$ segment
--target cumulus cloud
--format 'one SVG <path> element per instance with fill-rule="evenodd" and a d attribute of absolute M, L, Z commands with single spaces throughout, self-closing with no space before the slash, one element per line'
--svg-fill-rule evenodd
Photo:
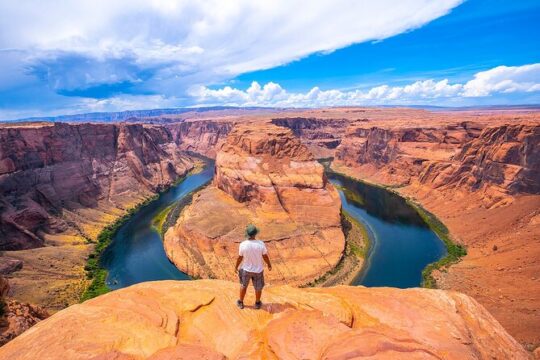
<path fill-rule="evenodd" d="M 465 84 L 464 89 L 463 96 L 472 97 L 487 96 L 495 92 L 503 93 L 526 92 L 531 92 L 540 91 L 540 63 L 521 66 L 499 66 L 490 70 L 477 73 L 472 80 Z"/>
<path fill-rule="evenodd" d="M 383 85 L 364 90 L 342 91 L 334 89 L 328 90 L 322 90 L 316 86 L 306 93 L 298 93 L 288 92 L 278 84 L 270 82 L 262 86 L 255 81 L 245 91 L 227 86 L 220 89 L 212 89 L 202 86 L 192 88 L 190 94 L 201 104 L 216 105 L 253 106 L 304 107 L 354 105 L 387 104 L 424 104 L 445 99 L 468 97 L 485 97 L 502 93 L 521 92 L 540 92 L 540 63 L 516 67 L 500 66 L 489 70 L 476 73 L 473 79 L 463 84 L 458 83 L 452 84 L 447 79 L 436 81 L 431 79 L 412 83 L 404 86 L 393 86 Z"/>
<path fill-rule="evenodd" d="M 111 87 L 109 97 L 121 92 L 134 95 L 149 94 L 162 94 L 166 96 L 180 96 L 189 86 L 210 84 L 230 79 L 242 73 L 278 66 L 317 52 L 328 52 L 356 43 L 382 39 L 417 28 L 447 13 L 464 0 L 377 0 L 321 0 L 317 1 L 285 0 L 263 1 L 239 0 L 230 1 L 214 0 L 201 1 L 179 0 L 53 0 L 0 1 L 0 63 L 16 60 L 17 68 L 12 70 L 22 79 L 32 74 L 36 83 L 45 84 L 52 91 L 68 96 L 93 97 L 101 87 Z M 16 80 L 9 83 L 15 87 L 20 87 Z"/>

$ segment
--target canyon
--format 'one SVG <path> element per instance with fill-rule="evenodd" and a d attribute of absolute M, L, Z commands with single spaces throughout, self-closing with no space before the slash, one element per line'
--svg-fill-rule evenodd
<path fill-rule="evenodd" d="M 227 279 L 232 280 L 236 277 L 232 270 L 237 257 L 239 242 L 243 240 L 245 227 L 251 223 L 260 228 L 260 239 L 264 241 L 270 252 L 274 253 L 274 271 L 266 274 L 267 279 L 273 283 L 285 283 L 303 285 L 315 280 L 335 267 L 341 258 L 345 244 L 340 215 L 341 204 L 338 193 L 326 178 L 323 167 L 289 129 L 270 124 L 258 123 L 237 125 L 230 132 L 217 153 L 214 178 L 212 184 L 194 195 L 192 204 L 183 210 L 176 225 L 168 230 L 164 239 L 165 251 L 179 269 L 195 277 Z"/>
<path fill-rule="evenodd" d="M 488 310 L 513 337 L 531 350 L 540 344 L 540 261 L 540 115 L 536 110 L 484 111 L 432 111 L 398 108 L 330 108 L 300 110 L 214 111 L 210 113 L 183 114 L 181 119 L 131 119 L 129 124 L 25 124 L 0 126 L 1 245 L 0 265 L 11 284 L 10 297 L 40 305 L 53 312 L 76 302 L 85 284 L 83 268 L 96 236 L 102 228 L 136 204 L 150 197 L 186 174 L 193 165 L 192 152 L 216 159 L 216 175 L 212 184 L 194 196 L 192 205 L 183 211 L 176 226 L 168 230 L 165 243 L 175 243 L 175 250 L 168 255 L 184 271 L 199 276 L 232 279 L 235 275 L 230 264 L 217 265 L 211 258 L 212 251 L 232 258 L 234 241 L 243 238 L 241 220 L 264 210 L 276 216 L 275 225 L 284 218 L 277 193 L 268 192 L 267 179 L 272 177 L 283 182 L 283 193 L 290 195 L 287 189 L 288 173 L 306 182 L 299 168 L 272 169 L 274 162 L 264 161 L 269 169 L 250 171 L 256 159 L 272 148 L 263 146 L 260 154 L 251 155 L 232 139 L 238 138 L 237 128 L 252 132 L 253 144 L 265 144 L 265 131 L 253 131 L 253 125 L 265 129 L 279 127 L 300 140 L 288 158 L 299 156 L 298 163 L 310 164 L 309 190 L 320 191 L 324 176 L 314 159 L 330 159 L 333 170 L 361 180 L 382 185 L 433 213 L 447 226 L 453 241 L 466 247 L 468 253 L 460 261 L 434 271 L 432 275 L 438 288 L 459 291 L 472 297 Z M 183 262 L 178 237 L 186 235 L 202 251 Z M 328 249 L 332 266 L 339 258 L 343 235 L 337 231 L 338 245 Z M 432 296 L 409 291 L 437 304 L 427 316 L 436 317 L 442 305 Z M 484 309 L 475 303 L 470 310 L 473 318 L 484 318 Z M 434 292 L 445 299 L 458 297 L 469 304 L 465 296 L 451 292 Z M 329 228 L 335 228 L 336 212 L 331 210 L 326 221 Z M 340 287 L 326 290 L 309 289 L 297 291 L 341 293 Z M 151 356 L 158 346 L 142 354 L 127 352 L 137 358 Z M 315 270 L 308 277 L 293 277 L 298 285 L 315 276 Z M 102 358 L 122 358 L 122 348 Z M 293 215 L 303 216 L 292 195 Z M 212 351 L 229 356 L 235 352 L 218 349 L 212 345 Z M 189 343 L 189 349 L 207 354 L 214 354 Z M 219 221 L 205 221 L 209 210 L 215 215 Z M 215 270 L 222 265 L 231 269 L 228 274 Z M 281 276 L 274 269 L 272 281 L 278 283 Z M 367 289 L 347 289 L 358 296 Z M 200 262 L 213 264 L 210 269 L 195 265 Z M 384 289 L 369 289 L 385 298 Z M 338 209 L 339 205 L 330 201 L 325 207 Z M 226 216 L 225 208 L 242 216 Z M 221 238 L 228 248 L 215 247 Z M 231 289 L 226 301 L 235 299 Z M 317 271 L 328 268 L 319 262 Z M 306 269 L 300 265 L 293 275 Z M 148 289 L 150 297 L 158 290 Z"/>
<path fill-rule="evenodd" d="M 165 128 L 139 124 L 78 124 L 48 124 L 0 127 L 0 248 L 3 252 L 0 261 L 3 274 L 8 277 L 12 288 L 11 295 L 21 301 L 38 304 L 54 311 L 78 302 L 81 293 L 86 285 L 84 266 L 98 234 L 102 229 L 136 205 L 185 175 L 193 166 L 193 160 L 176 146 L 172 133 Z"/>
<path fill-rule="evenodd" d="M 216 280 L 196 280 L 187 282 L 172 281 L 146 282 L 112 292 L 64 310 L 41 322 L 0 349 L 0 357 L 13 360 L 22 359 L 163 359 L 339 359 L 362 358 L 385 359 L 528 359 L 529 355 L 480 304 L 464 294 L 439 290 L 348 287 L 316 288 L 300 289 L 288 286 L 273 286 L 266 289 L 263 309 L 255 310 L 251 305 L 240 311 L 235 305 L 237 286 L 231 282 Z M 247 303 L 254 302 L 253 296 L 249 293 Z"/>

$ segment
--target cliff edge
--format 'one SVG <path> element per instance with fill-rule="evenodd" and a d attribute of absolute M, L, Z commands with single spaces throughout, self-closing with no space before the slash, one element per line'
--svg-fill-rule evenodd
<path fill-rule="evenodd" d="M 39 323 L 0 349 L 0 358 L 5 359 L 131 359 L 344 359 L 358 358 L 385 359 L 525 359 L 530 357 L 520 346 L 482 306 L 464 294 L 439 290 L 348 287 L 298 289 L 287 286 L 268 287 L 265 292 L 263 309 L 256 310 L 249 306 L 240 311 L 235 305 L 237 285 L 231 282 L 215 280 L 167 281 L 143 283 L 113 292 L 68 308 Z M 249 293 L 246 303 L 254 302 Z"/>

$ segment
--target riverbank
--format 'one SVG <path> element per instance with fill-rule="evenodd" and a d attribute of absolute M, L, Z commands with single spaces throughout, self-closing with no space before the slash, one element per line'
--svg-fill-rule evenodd
<path fill-rule="evenodd" d="M 185 197 L 189 197 L 189 201 L 185 203 L 184 199 L 183 199 L 167 207 L 158 213 L 152 220 L 152 225 L 155 230 L 159 233 L 162 238 L 167 229 L 175 223 L 179 215 L 181 208 L 191 202 L 192 193 Z M 199 161 L 196 161 L 192 170 L 184 177 L 172 186 L 177 186 L 187 178 L 187 176 L 201 173 L 204 169 L 207 162 L 213 160 L 198 155 L 197 157 Z M 197 189 L 193 192 L 200 190 L 201 189 Z"/>
<path fill-rule="evenodd" d="M 84 268 L 86 272 L 86 276 L 88 285 L 82 294 L 80 300 L 82 302 L 95 297 L 106 293 L 110 291 L 106 284 L 107 272 L 101 265 L 100 262 L 101 256 L 105 250 L 111 243 L 119 228 L 124 224 L 140 209 L 158 198 L 160 194 L 156 194 L 133 207 L 127 210 L 126 214 L 125 214 L 103 229 L 99 234 L 93 250 L 88 257 L 87 262 Z"/>
<path fill-rule="evenodd" d="M 406 203 L 415 210 L 425 223 L 437 236 L 444 244 L 447 253 L 440 259 L 427 265 L 422 271 L 422 287 L 431 288 L 437 288 L 437 283 L 433 276 L 435 271 L 445 271 L 447 267 L 460 261 L 461 258 L 467 254 L 467 250 L 464 246 L 453 241 L 447 227 L 432 213 L 428 211 L 420 204 L 414 201 L 411 197 L 405 196 L 398 191 L 402 186 L 387 186 L 369 181 L 353 176 L 348 168 L 337 167 L 330 165 L 325 165 L 326 171 L 335 173 L 351 180 L 388 191 L 405 200 Z M 354 196 L 350 198 L 355 201 Z M 361 202 L 361 199 L 356 200 Z"/>
<path fill-rule="evenodd" d="M 84 268 L 86 272 L 87 285 L 84 291 L 80 297 L 81 302 L 111 291 L 106 283 L 108 273 L 101 263 L 101 259 L 104 252 L 111 243 L 118 230 L 136 214 L 139 210 L 157 200 L 160 196 L 171 188 L 179 185 L 189 176 L 200 172 L 204 167 L 204 163 L 202 159 L 192 158 L 194 164 L 191 170 L 185 175 L 169 186 L 165 189 L 127 210 L 125 214 L 118 218 L 112 223 L 106 226 L 99 234 L 93 250 L 88 257 Z M 158 222 L 154 226 L 159 226 L 164 223 L 167 213 L 162 214 L 163 211 L 156 216 Z"/>
<path fill-rule="evenodd" d="M 364 269 L 365 261 L 370 248 L 370 240 L 365 226 L 346 212 L 342 211 L 341 215 L 342 223 L 342 228 L 345 235 L 345 239 L 346 245 L 342 257 L 338 263 L 334 268 L 317 279 L 301 287 L 326 287 L 340 285 L 351 285 Z"/>

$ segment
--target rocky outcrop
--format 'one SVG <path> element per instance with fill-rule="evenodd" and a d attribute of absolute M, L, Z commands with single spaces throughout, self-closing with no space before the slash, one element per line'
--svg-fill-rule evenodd
<path fill-rule="evenodd" d="M 6 298 L 8 295 L 10 288 L 8 281 L 0 275 L 0 347 L 22 333 L 38 322 L 48 317 L 49 315 L 45 310 L 38 306 L 25 303 L 20 303 L 14 300 L 7 300 Z"/>
<path fill-rule="evenodd" d="M 383 359 L 527 359 L 528 355 L 520 346 L 480 304 L 463 294 L 438 290 L 347 287 L 300 289 L 284 286 L 269 287 L 264 294 L 264 305 L 260 311 L 249 306 L 240 311 L 234 304 L 238 287 L 234 283 L 214 280 L 200 280 L 189 282 L 167 281 L 144 283 L 110 293 L 64 310 L 45 320 L 0 349 L 0 358 L 14 360 L 67 358 L 72 359 L 248 359 L 341 359 L 360 358 Z M 246 303 L 250 303 L 254 300 L 249 296 Z"/>
<path fill-rule="evenodd" d="M 390 128 L 368 127 L 364 125 L 356 125 L 349 128 L 335 154 L 336 160 L 336 165 L 341 166 L 357 168 L 368 176 L 379 182 L 395 185 L 407 184 L 419 177 L 425 167 L 430 161 L 439 162 L 449 162 L 464 143 L 478 136 L 480 126 L 467 122 L 454 125 L 450 125 L 440 128 Z"/>
<path fill-rule="evenodd" d="M 475 191 L 481 189 L 488 192 L 489 198 L 508 194 L 525 193 L 536 194 L 540 193 L 540 149 L 540 125 L 508 125 L 493 127 L 488 127 L 481 131 L 481 126 L 468 122 L 464 122 L 453 126 L 449 125 L 443 128 L 402 128 L 394 129 L 351 127 L 336 152 L 336 165 L 356 168 L 366 176 L 387 184 L 409 184 L 416 181 L 433 188 L 455 188 L 460 190 Z"/>
<path fill-rule="evenodd" d="M 445 169 L 449 166 L 443 166 L 443 170 L 435 164 L 431 164 L 420 177 L 420 182 L 424 183 L 435 182 L 437 177 L 442 177 L 444 181 L 436 183 L 436 187 L 441 186 L 465 188 L 473 191 L 490 187 L 492 191 L 511 194 L 521 193 L 540 194 L 540 141 L 540 126 L 524 125 L 512 125 L 486 128 L 479 137 L 465 144 L 461 150 L 452 160 L 449 171 Z"/>
<path fill-rule="evenodd" d="M 51 126 L 0 128 L 0 250 L 16 250 L 43 246 L 48 239 L 60 234 L 82 238 L 93 238 L 100 228 L 99 223 L 109 214 L 131 206 L 175 181 L 190 169 L 191 163 L 176 147 L 171 133 L 162 127 L 119 124 L 115 125 L 95 124 L 69 125 L 59 123 Z M 89 214 L 86 209 L 97 209 Z"/>
<path fill-rule="evenodd" d="M 168 230 L 165 236 L 165 249 L 170 259 L 182 270 L 194 276 L 227 279 L 234 279 L 234 262 L 237 256 L 239 242 L 243 241 L 245 225 L 255 223 L 261 229 L 260 238 L 266 242 L 271 256 L 274 260 L 275 270 L 266 276 L 272 282 L 286 282 L 292 284 L 306 284 L 335 267 L 341 257 L 344 247 L 344 238 L 340 222 L 340 211 L 341 203 L 337 192 L 325 177 L 323 168 L 304 145 L 287 129 L 268 124 L 252 125 L 239 125 L 230 133 L 216 158 L 216 169 L 213 184 L 194 196 L 192 204 L 184 209 L 175 227 Z"/>
<path fill-rule="evenodd" d="M 234 120 L 219 120 L 201 120 L 187 121 L 180 123 L 165 126 L 170 130 L 179 149 L 186 151 L 193 152 L 211 158 L 215 158 L 217 151 L 234 125 Z"/>
<path fill-rule="evenodd" d="M 301 139 L 302 141 L 317 158 L 327 158 L 333 156 L 334 151 L 341 142 L 342 138 L 345 133 L 347 128 L 352 121 L 344 118 L 328 118 L 306 117 L 285 117 L 283 118 L 276 118 L 272 119 L 272 123 L 276 125 L 289 128 L 293 131 L 294 135 Z"/>

